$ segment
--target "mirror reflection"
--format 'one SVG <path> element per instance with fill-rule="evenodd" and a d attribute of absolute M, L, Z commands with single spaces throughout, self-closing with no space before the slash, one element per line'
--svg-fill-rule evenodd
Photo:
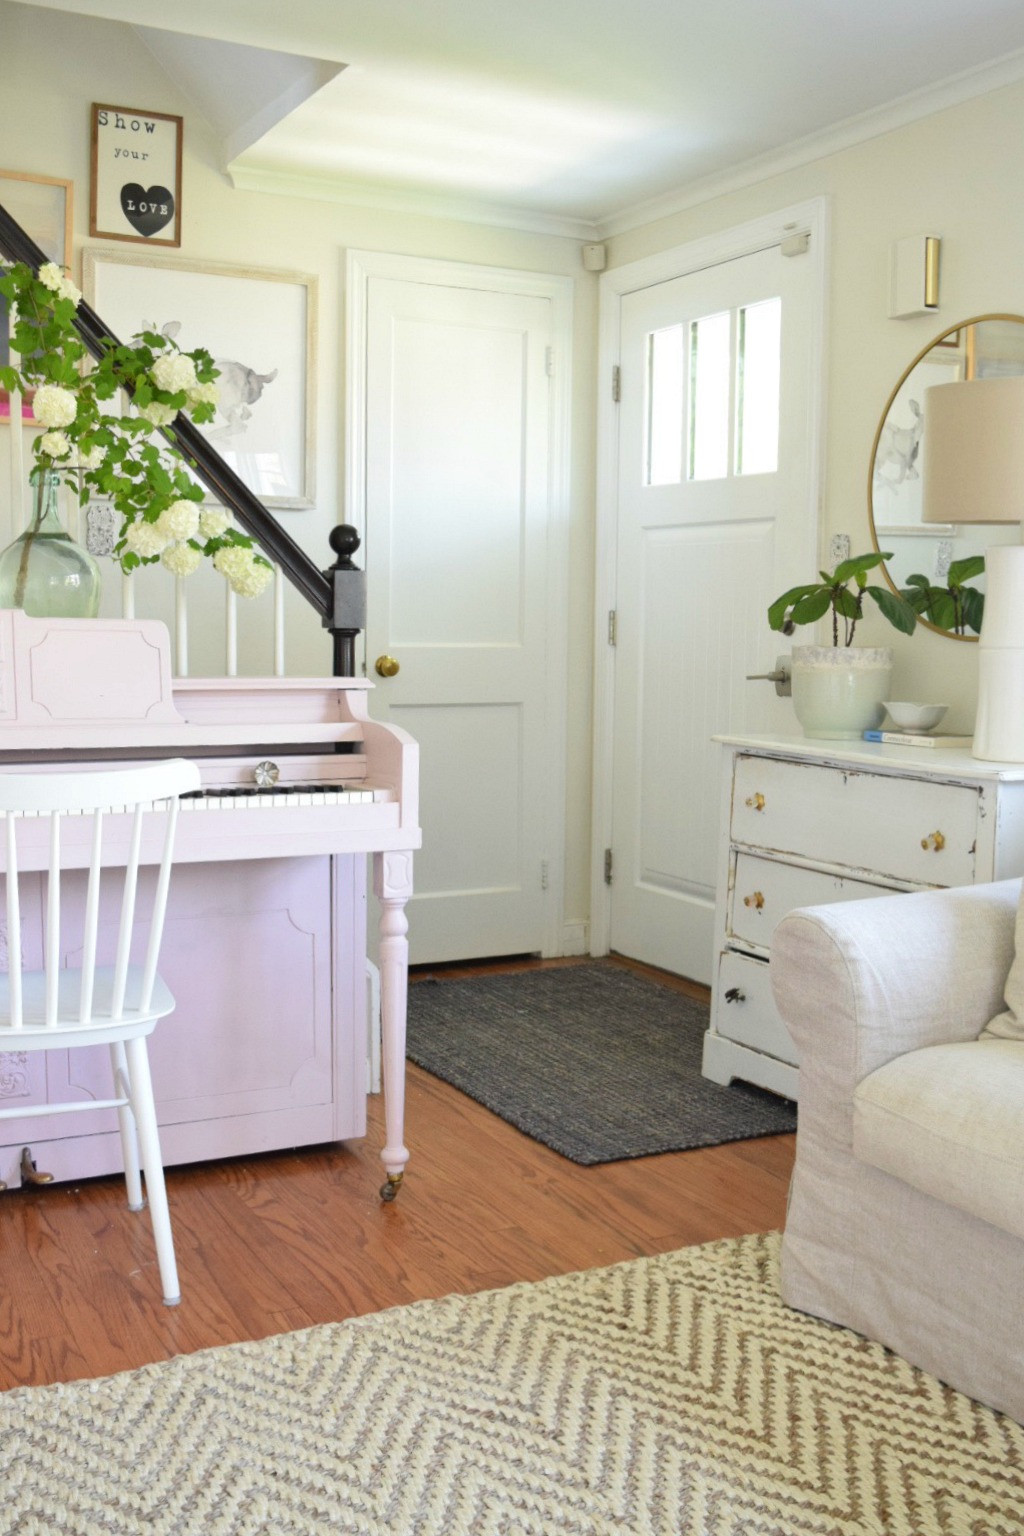
<path fill-rule="evenodd" d="M 944 331 L 914 359 L 897 382 L 883 412 L 875 440 L 869 479 L 869 513 L 874 546 L 893 555 L 882 569 L 889 583 L 915 605 L 922 621 L 942 633 L 976 640 L 981 621 L 985 583 L 983 554 L 986 547 L 1020 540 L 1017 526 L 922 523 L 922 446 L 925 390 L 935 384 L 978 378 L 1024 374 L 1024 316 L 993 314 L 972 318 Z"/>

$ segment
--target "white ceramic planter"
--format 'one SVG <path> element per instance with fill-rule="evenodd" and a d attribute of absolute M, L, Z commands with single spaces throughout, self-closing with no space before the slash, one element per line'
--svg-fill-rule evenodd
<path fill-rule="evenodd" d="M 806 736 L 810 738 L 851 740 L 860 738 L 864 730 L 880 727 L 885 714 L 883 701 L 888 697 L 893 658 L 892 648 L 801 646 L 792 650 L 792 691 L 794 710 Z"/>

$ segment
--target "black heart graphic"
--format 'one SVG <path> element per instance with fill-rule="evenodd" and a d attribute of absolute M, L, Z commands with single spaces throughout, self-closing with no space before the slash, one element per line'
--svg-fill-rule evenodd
<path fill-rule="evenodd" d="M 128 183 L 123 186 L 120 193 L 122 211 L 129 222 L 144 236 L 149 237 L 163 229 L 174 217 L 175 207 L 174 197 L 168 189 L 162 186 L 153 186 L 147 190 L 137 183 Z"/>

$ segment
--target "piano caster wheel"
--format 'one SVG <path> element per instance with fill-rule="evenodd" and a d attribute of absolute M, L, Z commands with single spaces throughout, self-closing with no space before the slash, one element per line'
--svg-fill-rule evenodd
<path fill-rule="evenodd" d="M 381 1201 L 385 1203 L 394 1202 L 403 1179 L 403 1173 L 395 1175 L 389 1174 L 386 1181 L 381 1187 L 379 1192 Z"/>
<path fill-rule="evenodd" d="M 29 1147 L 24 1147 L 21 1154 L 20 1165 L 22 1184 L 35 1186 L 48 1184 L 53 1182 L 54 1177 L 51 1173 L 38 1171 Z"/>

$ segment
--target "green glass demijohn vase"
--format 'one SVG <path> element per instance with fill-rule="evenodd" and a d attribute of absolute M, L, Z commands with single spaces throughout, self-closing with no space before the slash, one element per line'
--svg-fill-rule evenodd
<path fill-rule="evenodd" d="M 71 538 L 61 523 L 58 501 L 60 478 L 57 470 L 38 467 L 30 475 L 34 493 L 32 518 L 26 530 L 0 554 L 0 608 L 18 608 L 36 617 L 94 617 L 98 612 L 101 582 L 100 570 L 94 558 Z"/>

